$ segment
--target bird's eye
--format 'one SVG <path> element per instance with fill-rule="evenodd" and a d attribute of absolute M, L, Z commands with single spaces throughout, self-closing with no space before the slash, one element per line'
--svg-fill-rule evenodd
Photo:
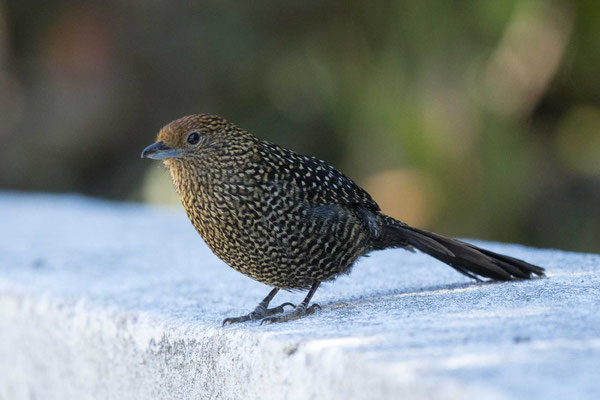
<path fill-rule="evenodd" d="M 200 139 L 200 135 L 199 133 L 194 131 L 189 134 L 187 138 L 187 142 L 192 145 L 195 145 L 199 143 Z"/>

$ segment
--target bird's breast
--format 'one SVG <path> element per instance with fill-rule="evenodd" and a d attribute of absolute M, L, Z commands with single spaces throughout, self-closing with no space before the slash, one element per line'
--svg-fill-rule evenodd
<path fill-rule="evenodd" d="M 208 183 L 199 187 L 192 193 L 187 193 L 181 197 L 188 216 L 195 228 L 215 254 L 231 265 L 233 263 L 238 264 L 251 261 L 249 260 L 241 261 L 261 247 L 259 242 L 269 235 L 265 222 L 265 216 L 268 206 L 263 187 L 252 183 L 238 182 L 233 181 L 219 184 L 212 184 Z"/>

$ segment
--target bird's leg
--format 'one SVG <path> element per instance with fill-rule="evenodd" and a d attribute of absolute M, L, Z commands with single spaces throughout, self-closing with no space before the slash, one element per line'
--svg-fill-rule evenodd
<path fill-rule="evenodd" d="M 255 310 L 248 314 L 242 316 L 226 318 L 223 322 L 223 326 L 228 325 L 233 323 L 244 322 L 250 320 L 256 320 L 275 314 L 282 313 L 286 305 L 293 307 L 296 305 L 288 302 L 284 303 L 277 307 L 271 308 L 267 308 L 270 302 L 279 290 L 278 288 L 274 288 L 258 305 Z"/>
<path fill-rule="evenodd" d="M 261 321 L 261 325 L 264 323 L 268 324 L 281 322 L 285 322 L 298 319 L 305 316 L 313 314 L 316 310 L 320 310 L 322 308 L 317 304 L 313 304 L 309 307 L 308 305 L 310 301 L 320 284 L 319 281 L 312 286 L 304 300 L 297 306 L 290 313 L 278 316 L 265 318 Z"/>

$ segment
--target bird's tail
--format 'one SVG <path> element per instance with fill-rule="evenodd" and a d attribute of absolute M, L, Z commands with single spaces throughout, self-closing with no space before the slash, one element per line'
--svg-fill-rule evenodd
<path fill-rule="evenodd" d="M 466 276 L 479 280 L 479 276 L 505 281 L 516 279 L 530 279 L 533 275 L 544 276 L 544 269 L 521 260 L 489 251 L 461 241 L 443 236 L 430 232 L 411 227 L 386 215 L 383 219 L 383 229 L 380 237 L 375 244 L 376 249 L 381 249 L 393 247 L 407 247 L 411 246 L 449 265 Z"/>

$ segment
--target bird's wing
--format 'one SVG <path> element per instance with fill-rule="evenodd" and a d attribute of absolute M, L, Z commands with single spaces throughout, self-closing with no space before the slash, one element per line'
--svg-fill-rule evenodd
<path fill-rule="evenodd" d="M 305 201 L 315 205 L 332 205 L 337 204 L 365 208 L 375 212 L 380 210 L 378 205 L 369 194 L 349 178 L 325 162 L 314 157 L 302 155 L 274 144 L 261 141 L 259 148 L 260 155 L 265 161 L 264 166 L 270 170 L 264 172 L 269 174 L 269 181 L 285 181 L 295 186 L 298 191 L 302 193 Z"/>

